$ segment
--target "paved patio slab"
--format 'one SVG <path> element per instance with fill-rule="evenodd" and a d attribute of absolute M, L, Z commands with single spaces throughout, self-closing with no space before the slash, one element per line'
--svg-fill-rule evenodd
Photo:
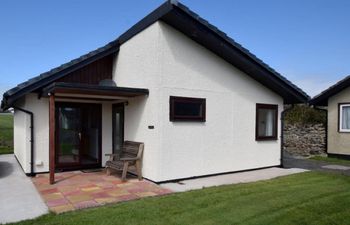
<path fill-rule="evenodd" d="M 205 187 L 217 186 L 224 185 L 232 184 L 253 182 L 257 181 L 266 180 L 278 177 L 307 171 L 307 170 L 295 168 L 290 169 L 286 169 L 274 167 L 271 168 L 234 173 L 222 175 L 213 176 L 202 178 L 198 178 L 180 181 L 178 182 L 174 182 L 164 183 L 160 185 L 163 187 L 169 189 L 175 192 L 182 192 L 190 190 L 201 189 Z"/>
<path fill-rule="evenodd" d="M 125 183 L 120 179 L 120 175 L 115 175 L 107 176 L 105 171 L 84 173 L 80 171 L 70 172 L 58 173 L 55 175 L 56 183 L 52 185 L 49 184 L 49 174 L 41 174 L 32 179 L 36 187 L 45 201 L 50 210 L 56 213 L 60 213 L 73 210 L 104 205 L 103 204 L 120 202 L 138 199 L 145 197 L 162 195 L 171 193 L 173 192 L 149 181 L 145 180 L 140 181 L 135 178 L 129 178 Z"/>
<path fill-rule="evenodd" d="M 20 167 L 13 154 L 8 155 L 0 155 L 0 219 L 0 223 L 4 223 L 15 222 L 28 219 L 31 219 L 47 213 L 48 213 L 48 208 L 44 203 L 29 177 L 26 176 Z"/>

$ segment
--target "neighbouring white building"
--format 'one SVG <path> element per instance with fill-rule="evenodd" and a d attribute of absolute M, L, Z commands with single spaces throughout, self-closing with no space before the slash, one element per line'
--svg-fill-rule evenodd
<path fill-rule="evenodd" d="M 3 97 L 2 109 L 14 107 L 14 153 L 26 174 L 98 167 L 103 167 L 107 159 L 106 153 L 118 152 L 124 140 L 144 142 L 145 146 L 142 172 L 145 178 L 157 182 L 268 167 L 281 165 L 281 116 L 284 104 L 307 102 L 309 96 L 219 30 L 181 4 L 170 0 L 162 5 L 131 28 L 114 41 L 81 57 L 29 80 L 6 92 Z"/>

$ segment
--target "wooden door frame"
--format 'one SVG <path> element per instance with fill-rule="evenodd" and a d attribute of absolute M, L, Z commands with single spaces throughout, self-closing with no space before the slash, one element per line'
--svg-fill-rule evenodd
<path fill-rule="evenodd" d="M 80 143 L 79 154 L 79 162 L 77 163 L 59 163 L 58 161 L 57 154 L 59 150 L 58 145 L 59 147 L 59 139 L 60 141 L 58 128 L 59 119 L 58 117 L 59 115 L 56 111 L 55 116 L 55 147 L 56 149 L 54 157 L 55 163 L 55 169 L 64 170 L 64 171 L 69 170 L 73 170 L 84 169 L 101 167 L 102 165 L 102 110 L 102 104 L 98 103 L 91 103 L 69 102 L 55 102 L 55 107 L 57 111 L 60 107 L 65 107 L 69 106 L 76 107 L 80 107 L 81 111 L 83 111 L 89 104 L 89 106 L 93 105 L 99 107 L 99 115 L 100 119 L 99 121 L 98 148 L 99 146 L 98 153 L 98 162 L 95 164 L 87 165 L 83 165 L 81 162 L 81 158 L 82 150 L 81 152 L 82 143 Z M 82 115 L 81 116 L 80 120 L 83 120 Z M 82 133 L 82 137 L 84 136 Z"/>
<path fill-rule="evenodd" d="M 55 136 L 56 121 L 55 110 L 55 97 L 52 93 L 49 98 L 49 182 L 50 184 L 54 184 L 55 182 L 55 154 L 56 148 L 55 150 L 56 145 Z"/>

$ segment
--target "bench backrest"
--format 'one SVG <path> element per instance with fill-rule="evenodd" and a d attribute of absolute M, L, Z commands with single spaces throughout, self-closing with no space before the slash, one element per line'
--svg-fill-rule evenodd
<path fill-rule="evenodd" d="M 121 154 L 121 157 L 128 157 L 132 158 L 137 157 L 141 158 L 144 146 L 145 145 L 141 142 L 125 141 L 124 141 Z"/>

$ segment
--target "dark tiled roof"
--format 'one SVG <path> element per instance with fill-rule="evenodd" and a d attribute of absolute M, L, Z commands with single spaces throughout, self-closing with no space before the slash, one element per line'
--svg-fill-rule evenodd
<path fill-rule="evenodd" d="M 98 55 L 98 54 L 117 46 L 118 46 L 117 42 L 116 41 L 112 41 L 106 45 L 88 53 L 70 61 L 70 62 L 61 65 L 39 75 L 24 82 L 19 84 L 15 87 L 9 90 L 3 95 L 8 96 L 9 96 L 14 94 L 22 89 L 40 81 L 41 81 L 66 69 L 84 61 L 85 60 L 94 56 Z"/>
<path fill-rule="evenodd" d="M 113 53 L 119 51 L 119 46 L 158 20 L 162 20 L 193 39 L 229 62 L 233 64 L 256 80 L 279 94 L 284 98 L 286 103 L 306 102 L 310 97 L 299 88 L 269 66 L 220 30 L 182 4 L 175 1 L 167 1 L 116 39 L 108 44 L 100 48 L 62 65 L 20 84 L 5 93 L 2 103 L 2 108 L 8 107 L 19 98 L 27 93 L 31 92 L 48 84 L 67 74 L 69 70 L 98 59 L 104 55 Z M 199 37 L 194 38 L 193 33 L 200 33 Z M 236 57 L 239 52 L 241 59 Z M 204 32 L 202 28 L 209 30 Z"/>
<path fill-rule="evenodd" d="M 309 102 L 312 105 L 327 106 L 328 104 L 328 98 L 331 97 L 336 94 L 348 87 L 350 86 L 350 75 L 348 76 L 331 86 L 327 89 L 323 91 L 319 94 L 312 98 Z"/>

